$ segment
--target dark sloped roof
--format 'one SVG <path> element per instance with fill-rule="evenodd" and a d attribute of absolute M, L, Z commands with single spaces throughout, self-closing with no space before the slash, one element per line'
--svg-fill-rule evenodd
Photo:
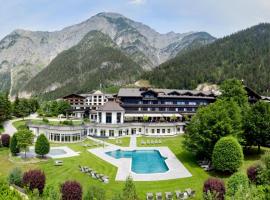
<path fill-rule="evenodd" d="M 121 88 L 118 93 L 118 96 L 121 97 L 141 97 L 143 93 L 147 92 L 148 91 L 152 91 L 158 94 L 158 96 L 163 97 L 171 95 L 171 96 L 175 95 L 176 96 L 189 96 L 187 95 L 196 96 L 215 96 L 217 95 L 213 92 L 209 91 L 205 91 L 187 90 L 169 89 L 162 89 L 150 88 L 147 90 L 140 90 L 140 88 Z"/>
<path fill-rule="evenodd" d="M 69 94 L 69 95 L 62 97 L 64 99 L 74 97 L 84 99 L 86 98 L 82 96 L 77 94 Z"/>

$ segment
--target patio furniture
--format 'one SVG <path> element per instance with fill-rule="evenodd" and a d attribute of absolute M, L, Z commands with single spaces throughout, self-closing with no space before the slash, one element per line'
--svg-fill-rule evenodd
<path fill-rule="evenodd" d="M 160 192 L 156 193 L 156 200 L 162 200 L 162 194 L 163 193 Z"/>
<path fill-rule="evenodd" d="M 147 196 L 146 194 L 147 198 L 145 199 L 149 200 L 153 200 L 154 198 L 153 193 L 147 193 Z"/>
<path fill-rule="evenodd" d="M 107 178 L 102 177 L 101 180 L 102 182 L 107 184 L 108 182 L 109 184 L 109 179 Z"/>
<path fill-rule="evenodd" d="M 63 165 L 63 161 L 61 160 L 55 160 L 54 165 L 57 166 L 62 166 Z"/>
<path fill-rule="evenodd" d="M 179 190 L 177 191 L 175 191 L 176 196 L 177 200 L 182 200 L 189 198 L 188 197 L 187 194 L 185 199 L 185 197 L 184 192 L 182 192 Z"/>
<path fill-rule="evenodd" d="M 185 190 L 187 191 L 186 192 L 189 197 L 191 197 L 195 196 L 195 191 L 189 188 Z"/>
<path fill-rule="evenodd" d="M 172 192 L 165 192 L 165 194 L 166 200 L 172 200 L 173 198 Z"/>

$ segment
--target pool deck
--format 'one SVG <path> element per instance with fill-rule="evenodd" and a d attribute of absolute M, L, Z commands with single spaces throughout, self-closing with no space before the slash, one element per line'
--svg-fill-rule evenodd
<path fill-rule="evenodd" d="M 79 156 L 79 153 L 74 151 L 70 148 L 66 146 L 61 146 L 57 147 L 51 147 L 50 149 L 52 150 L 57 149 L 65 151 L 65 154 L 58 155 L 54 155 L 50 154 L 50 153 L 45 156 L 49 157 L 53 159 L 66 158 L 67 158 L 75 156 Z M 33 151 L 34 151 L 34 146 L 31 146 L 29 149 Z"/>
<path fill-rule="evenodd" d="M 192 176 L 191 174 L 177 158 L 168 147 L 122 147 L 114 145 L 109 145 L 105 147 L 96 148 L 92 149 L 88 149 L 89 152 L 110 163 L 118 168 L 115 181 L 125 181 L 130 174 L 134 181 L 155 181 L 175 179 L 190 177 Z M 131 163 L 132 159 L 128 158 L 123 158 L 117 159 L 106 154 L 106 152 L 118 150 L 120 149 L 125 151 L 140 150 L 158 150 L 162 156 L 167 158 L 165 161 L 169 169 L 167 172 L 162 173 L 142 174 L 138 174 L 131 171 Z"/>

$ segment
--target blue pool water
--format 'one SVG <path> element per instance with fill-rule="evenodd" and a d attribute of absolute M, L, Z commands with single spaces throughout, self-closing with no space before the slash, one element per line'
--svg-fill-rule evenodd
<path fill-rule="evenodd" d="M 132 171 L 139 174 L 161 173 L 163 173 L 169 170 L 165 162 L 166 158 L 162 157 L 159 151 L 157 150 L 141 150 L 129 151 L 115 150 L 117 151 L 106 152 L 106 154 L 111 156 L 117 159 L 122 158 L 131 158 L 132 160 Z"/>

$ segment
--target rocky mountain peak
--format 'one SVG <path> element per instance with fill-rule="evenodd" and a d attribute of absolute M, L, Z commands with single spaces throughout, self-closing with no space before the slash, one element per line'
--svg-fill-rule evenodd
<path fill-rule="evenodd" d="M 91 31 L 100 31 L 111 39 L 123 53 L 145 70 L 151 70 L 156 66 L 175 56 L 176 54 L 192 45 L 195 40 L 199 44 L 204 44 L 214 41 L 213 37 L 209 35 L 205 37 L 191 33 L 186 33 L 182 34 L 178 33 L 161 34 L 143 23 L 134 21 L 120 14 L 111 12 L 102 12 L 80 23 L 65 28 L 61 30 L 52 32 L 42 31 L 32 31 L 20 29 L 15 30 L 0 41 L 0 76 L 1 80 L 5 80 L 5 83 L 0 83 L 0 90 L 10 90 L 11 95 L 15 95 L 20 92 L 25 85 L 44 68 L 46 68 L 55 57 L 62 52 L 76 45 Z M 6 63 L 2 66 L 1 63 Z M 203 42 L 198 42 L 203 40 Z"/>

